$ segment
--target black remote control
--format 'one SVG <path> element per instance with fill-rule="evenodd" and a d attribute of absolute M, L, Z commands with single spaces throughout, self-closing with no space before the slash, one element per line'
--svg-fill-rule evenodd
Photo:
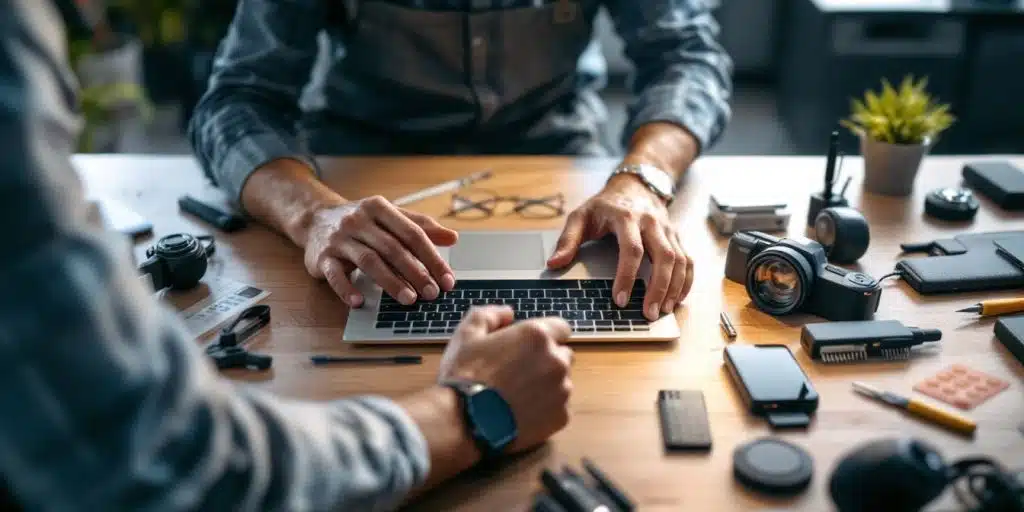
<path fill-rule="evenodd" d="M 663 440 L 665 449 L 670 451 L 683 450 L 710 450 L 712 443 L 711 435 L 703 393 L 696 390 L 660 390 L 658 396 L 658 407 Z"/>

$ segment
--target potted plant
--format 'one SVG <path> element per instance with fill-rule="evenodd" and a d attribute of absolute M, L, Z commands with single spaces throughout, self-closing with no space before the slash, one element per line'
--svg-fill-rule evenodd
<path fill-rule="evenodd" d="M 921 161 L 939 135 L 956 120 L 949 112 L 949 105 L 939 104 L 926 92 L 927 78 L 915 80 L 913 76 L 906 76 L 897 90 L 886 80 L 882 79 L 882 90 L 877 93 L 871 90 L 865 92 L 863 100 L 852 99 L 852 113 L 850 118 L 840 122 L 859 137 L 865 168 L 864 189 L 869 192 L 887 195 L 908 195 L 912 192 L 914 183 Z"/>

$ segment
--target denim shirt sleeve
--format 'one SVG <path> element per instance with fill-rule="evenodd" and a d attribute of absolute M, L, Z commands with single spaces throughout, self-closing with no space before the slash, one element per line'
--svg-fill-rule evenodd
<path fill-rule="evenodd" d="M 66 66 L 66 44 L 57 13 L 46 0 L 0 0 L 0 197 L 0 229 L 4 234 L 4 248 L 0 253 L 0 461 L 0 497 L 10 497 L 25 510 L 383 510 L 397 507 L 411 489 L 425 480 L 430 460 L 423 435 L 409 416 L 395 403 L 381 397 L 360 397 L 326 404 L 288 400 L 222 379 L 171 311 L 160 306 L 138 280 L 124 239 L 90 224 L 83 188 L 69 159 L 80 123 L 75 113 L 75 80 Z"/>
<path fill-rule="evenodd" d="M 732 61 L 716 39 L 719 27 L 712 14 L 718 0 L 604 0 L 617 30 L 624 42 L 626 55 L 636 67 L 633 85 L 635 98 L 629 112 L 629 119 L 622 138 L 627 144 L 636 130 L 644 124 L 658 121 L 675 123 L 688 129 L 697 139 L 702 150 L 711 146 L 721 134 L 730 116 L 728 101 L 731 94 Z"/>
<path fill-rule="evenodd" d="M 194 152 L 206 174 L 240 205 L 241 190 L 251 173 L 263 164 L 278 158 L 292 158 L 302 161 L 317 171 L 315 160 L 298 140 L 297 125 L 300 120 L 299 98 L 310 76 L 318 51 L 317 35 L 323 26 L 327 11 L 324 0 L 241 0 L 236 9 L 236 14 L 217 52 L 207 90 L 196 108 L 188 131 Z"/>

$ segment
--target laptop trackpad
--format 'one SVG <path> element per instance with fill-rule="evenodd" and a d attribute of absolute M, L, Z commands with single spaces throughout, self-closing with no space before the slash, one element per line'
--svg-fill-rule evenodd
<path fill-rule="evenodd" d="M 545 268 L 546 258 L 542 234 L 537 232 L 475 233 L 462 232 L 456 245 L 450 249 L 449 262 L 454 271 L 483 271 L 536 270 Z"/>

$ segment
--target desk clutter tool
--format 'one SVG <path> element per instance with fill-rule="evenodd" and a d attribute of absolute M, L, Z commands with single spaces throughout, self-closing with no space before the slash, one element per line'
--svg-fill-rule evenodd
<path fill-rule="evenodd" d="M 807 488 L 812 479 L 814 471 L 813 459 L 807 451 L 796 445 L 781 439 L 765 437 L 738 446 L 733 453 L 733 470 L 735 479 L 746 487 L 759 492 L 774 495 L 791 495 L 800 493 Z"/>
<path fill-rule="evenodd" d="M 998 299 L 981 302 L 967 308 L 957 310 L 957 312 L 966 313 L 976 313 L 980 316 L 984 317 L 1005 315 L 1024 312 L 1024 298 L 1011 298 L 1009 299 Z"/>
<path fill-rule="evenodd" d="M 996 323 L 994 329 L 994 333 L 997 339 L 1020 364 L 1024 366 L 1024 315 L 1020 316 L 1016 316 L 1000 318 Z"/>
<path fill-rule="evenodd" d="M 1024 252 L 1024 231 L 1007 231 L 958 235 L 951 239 L 941 239 L 923 243 L 909 243 L 900 245 L 904 253 L 926 253 L 930 256 L 905 259 L 898 262 L 896 269 L 904 280 L 918 293 L 926 294 L 994 290 L 1024 287 L 1024 273 L 1020 262 Z"/>
<path fill-rule="evenodd" d="M 205 275 L 208 265 L 208 259 L 215 253 L 215 239 L 211 236 L 196 236 L 180 233 L 162 237 L 152 246 L 146 250 L 147 260 L 138 266 L 140 273 L 149 277 L 153 290 L 158 291 L 167 288 L 182 290 L 194 288 Z"/>
<path fill-rule="evenodd" d="M 729 340 L 735 340 L 738 336 L 738 332 L 733 324 L 731 319 L 727 313 L 724 311 L 720 313 L 720 326 L 725 334 Z"/>
<path fill-rule="evenodd" d="M 812 359 L 828 363 L 847 363 L 865 361 L 884 361 L 905 360 L 910 357 L 912 348 L 927 343 L 939 342 L 942 337 L 942 332 L 935 329 L 923 329 L 905 326 L 897 320 L 875 321 L 832 322 L 808 324 L 803 327 L 801 333 L 801 346 Z"/>
<path fill-rule="evenodd" d="M 710 196 L 709 213 L 708 217 L 720 235 L 729 235 L 742 231 L 757 231 L 774 232 L 785 231 L 788 227 L 791 214 L 786 203 L 769 201 L 765 200 L 754 195 L 749 195 L 717 193 Z"/>
<path fill-rule="evenodd" d="M 695 450 L 710 450 L 712 445 L 712 438 L 703 393 L 698 390 L 659 390 L 657 404 L 663 442 L 666 451 Z"/>
<path fill-rule="evenodd" d="M 975 370 L 961 364 L 955 364 L 927 379 L 920 382 L 914 386 L 914 390 L 931 397 L 965 410 L 971 409 L 993 397 L 1009 387 L 1008 382 L 986 373 Z"/>
<path fill-rule="evenodd" d="M 733 344 L 724 349 L 725 365 L 745 405 L 752 414 L 764 417 L 773 428 L 805 427 L 810 424 L 811 418 L 818 406 L 819 395 L 787 346 L 783 345 L 745 345 Z"/>
<path fill-rule="evenodd" d="M 219 369 L 243 368 L 257 370 L 265 370 L 271 367 L 272 356 L 250 352 L 244 348 L 244 343 L 258 331 L 270 323 L 270 305 L 257 305 L 248 308 L 222 330 L 219 335 L 217 340 L 206 348 L 206 353 L 215 363 Z"/>
<path fill-rule="evenodd" d="M 878 280 L 866 274 L 847 270 L 828 263 L 824 247 L 819 243 L 802 237 L 780 238 L 758 232 L 743 232 L 732 235 L 728 247 L 725 266 L 725 278 L 744 285 L 749 296 L 756 307 L 766 313 L 777 316 L 800 312 L 810 313 L 833 321 L 869 320 L 875 315 L 882 290 Z"/>
<path fill-rule="evenodd" d="M 824 247 L 829 261 L 838 264 L 851 264 L 855 262 L 867 252 L 870 242 L 870 231 L 868 222 L 861 212 L 851 207 L 828 207 L 819 212 L 813 224 L 814 239 Z"/>
<path fill-rule="evenodd" d="M 925 200 L 925 214 L 940 220 L 962 222 L 972 220 L 980 209 L 980 204 L 971 191 L 967 189 L 955 187 L 947 187 L 934 190 L 927 194 Z"/>
<path fill-rule="evenodd" d="M 206 223 L 224 232 L 234 232 L 242 229 L 246 227 L 247 223 L 244 217 L 234 212 L 225 210 L 218 207 L 199 200 L 188 195 L 185 195 L 178 199 L 178 205 L 181 210 L 194 216 Z"/>
<path fill-rule="evenodd" d="M 977 427 L 973 421 L 957 414 L 915 399 L 909 398 L 887 391 L 883 391 L 861 382 L 853 382 L 853 391 L 891 406 L 905 410 L 909 414 L 923 419 L 963 435 L 973 435 Z"/>
<path fill-rule="evenodd" d="M 979 193 L 986 196 L 1002 209 L 1011 210 L 1017 210 L 1024 209 L 1024 173 L 1009 162 L 1003 161 L 990 161 L 988 162 L 977 162 L 965 164 L 962 170 L 962 176 L 965 183 Z"/>
<path fill-rule="evenodd" d="M 851 180 L 848 178 L 838 194 L 834 193 L 835 186 L 839 179 L 837 175 L 841 168 L 842 160 L 839 156 L 838 150 L 839 142 L 839 131 L 833 131 L 830 135 L 828 152 L 826 162 L 823 190 L 810 196 L 806 226 L 814 226 L 819 214 L 823 209 L 835 207 L 847 207 L 849 204 L 845 194 Z M 837 169 L 837 158 L 839 158 L 839 169 Z"/>
<path fill-rule="evenodd" d="M 541 472 L 541 479 L 545 491 L 535 497 L 532 510 L 536 512 L 631 512 L 637 509 L 631 498 L 589 459 L 583 458 L 582 463 L 584 470 L 589 476 L 590 482 L 581 474 L 566 465 L 560 473 L 546 469 Z"/>
<path fill-rule="evenodd" d="M 1009 471 L 990 459 L 979 457 L 967 457 L 953 463 L 947 463 L 935 447 L 923 441 L 909 438 L 875 440 L 864 444 L 845 454 L 833 471 L 829 483 L 829 493 L 839 512 L 918 511 L 936 499 L 950 486 L 964 510 L 979 512 L 1019 512 L 1024 510 L 1024 473 Z"/>

